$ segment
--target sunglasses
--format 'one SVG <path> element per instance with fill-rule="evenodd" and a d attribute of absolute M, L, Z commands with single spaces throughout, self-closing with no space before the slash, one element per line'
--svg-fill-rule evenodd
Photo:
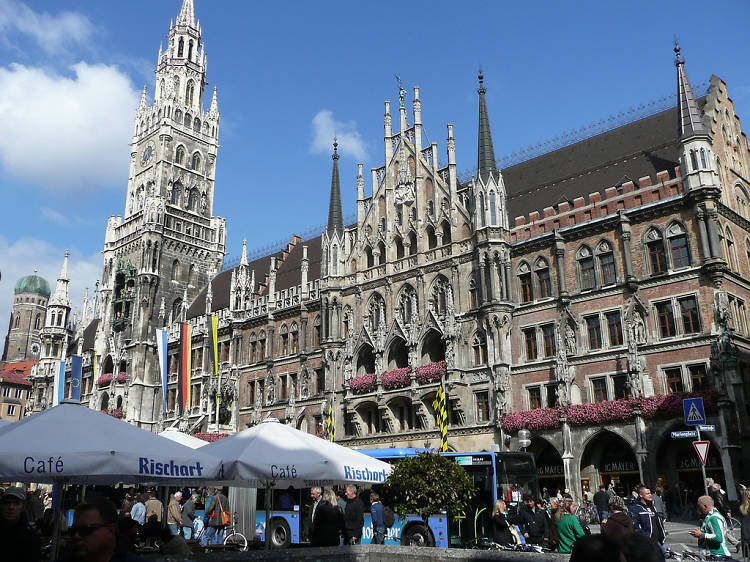
<path fill-rule="evenodd" d="M 99 528 L 109 526 L 108 524 L 90 524 L 92 525 L 77 526 L 73 526 L 68 529 L 68 535 L 72 537 L 76 534 L 83 538 L 88 536 Z"/>

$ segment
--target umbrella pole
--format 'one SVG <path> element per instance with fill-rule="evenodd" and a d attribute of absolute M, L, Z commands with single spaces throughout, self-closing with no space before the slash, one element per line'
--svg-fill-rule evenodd
<path fill-rule="evenodd" d="M 270 483 L 266 483 L 265 504 L 265 530 L 264 535 L 265 543 L 265 547 L 268 551 L 271 549 L 270 532 L 270 525 L 271 497 L 272 489 Z"/>
<path fill-rule="evenodd" d="M 60 526 L 60 520 L 62 497 L 62 489 L 64 485 L 60 483 L 55 483 L 53 486 L 53 524 L 52 537 L 50 556 L 50 561 L 53 562 L 57 560 L 59 546 Z"/>

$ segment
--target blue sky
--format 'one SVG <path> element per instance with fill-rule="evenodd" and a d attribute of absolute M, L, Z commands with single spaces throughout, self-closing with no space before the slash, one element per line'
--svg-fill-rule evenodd
<path fill-rule="evenodd" d="M 477 69 L 483 67 L 497 158 L 673 93 L 677 89 L 671 41 L 678 34 L 693 84 L 704 82 L 713 73 L 725 79 L 739 115 L 750 121 L 749 29 L 750 3 L 745 0 L 716 0 L 708 11 L 705 2 L 678 1 L 478 2 L 253 2 L 234 0 L 194 0 L 207 51 L 209 88 L 217 85 L 222 119 L 214 213 L 228 218 L 228 261 L 238 256 L 244 236 L 252 250 L 319 227 L 326 222 L 331 168 L 330 137 L 334 128 L 340 137 L 342 194 L 345 215 L 354 212 L 356 161 L 363 160 L 366 169 L 382 165 L 383 101 L 398 99 L 394 73 L 401 75 L 410 97 L 413 85 L 420 85 L 425 131 L 445 159 L 446 122 L 454 123 L 459 171 L 476 165 Z M 0 311 L 0 333 L 4 330 L 15 279 L 38 268 L 53 284 L 65 249 L 71 249 L 72 296 L 78 305 L 85 286 L 92 287 L 100 272 L 100 255 L 107 216 L 123 213 L 133 115 L 143 84 L 153 93 L 153 69 L 160 44 L 182 0 L 145 0 L 84 2 L 71 0 L 26 1 L 0 0 Z"/>

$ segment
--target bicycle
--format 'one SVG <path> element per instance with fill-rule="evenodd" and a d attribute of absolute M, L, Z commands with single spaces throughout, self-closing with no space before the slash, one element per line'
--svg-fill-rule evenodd
<path fill-rule="evenodd" d="M 733 546 L 739 545 L 741 538 L 740 534 L 741 532 L 741 522 L 733 517 L 729 517 L 725 519 L 727 524 L 726 533 L 726 537 L 728 542 Z"/>
<path fill-rule="evenodd" d="M 248 542 L 245 536 L 240 532 L 236 530 L 238 515 L 237 511 L 233 515 L 231 523 L 226 529 L 227 535 L 223 542 L 224 546 L 232 546 L 241 551 L 246 551 L 248 546 Z"/>

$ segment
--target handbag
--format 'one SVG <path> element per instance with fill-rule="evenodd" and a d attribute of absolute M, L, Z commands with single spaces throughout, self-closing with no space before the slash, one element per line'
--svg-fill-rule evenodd
<path fill-rule="evenodd" d="M 231 514 L 223 509 L 223 507 L 221 503 L 220 496 L 217 496 L 217 499 L 221 513 L 221 522 L 222 526 L 227 526 L 231 524 Z"/>

